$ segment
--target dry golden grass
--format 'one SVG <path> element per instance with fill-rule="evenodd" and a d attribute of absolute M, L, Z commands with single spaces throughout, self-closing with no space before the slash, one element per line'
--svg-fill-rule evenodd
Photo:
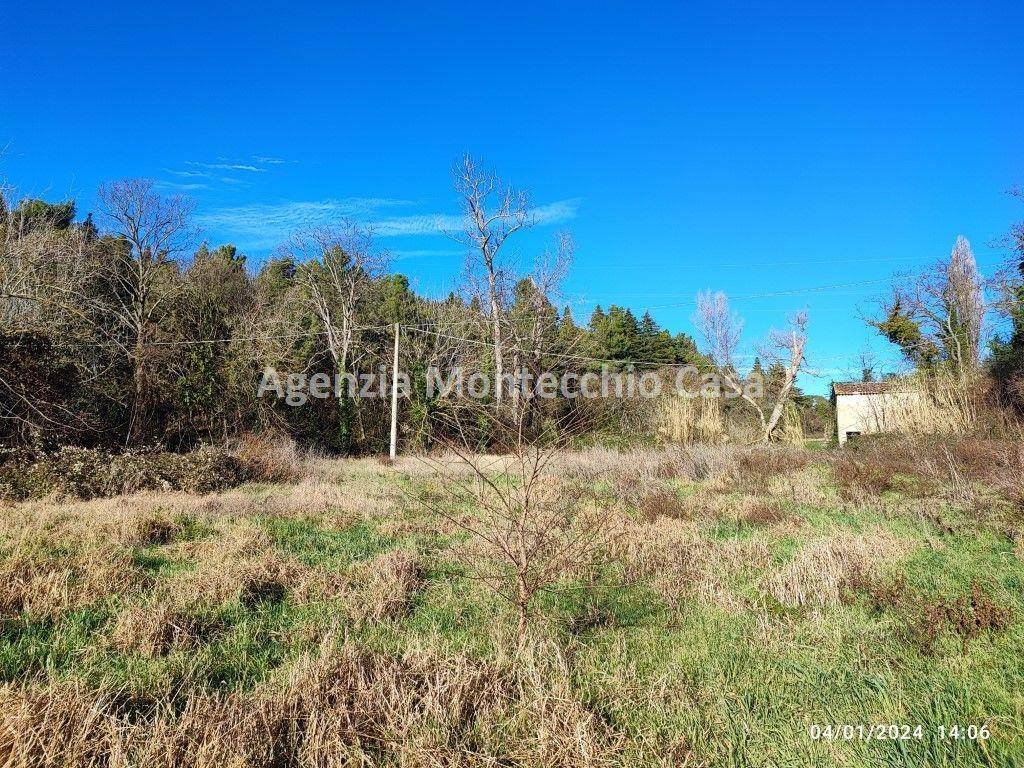
<path fill-rule="evenodd" d="M 916 652 L 899 633 L 934 615 L 946 623 L 924 634 L 929 654 L 940 654 L 951 632 L 958 643 L 993 643 L 972 664 L 997 662 L 1012 644 L 1019 607 L 999 586 L 890 607 L 878 595 L 919 546 L 931 548 L 938 570 L 952 557 L 972 580 L 1014 559 L 999 537 L 973 548 L 987 518 L 946 479 L 934 496 L 887 493 L 843 500 L 836 491 L 831 455 L 720 446 L 620 452 L 595 449 L 558 456 L 548 490 L 584 478 L 594 486 L 581 502 L 613 530 L 599 564 L 559 574 L 566 582 L 539 604 L 528 642 L 512 651 L 515 617 L 453 558 L 472 551 L 456 526 L 411 503 L 411 491 L 429 493 L 438 481 L 417 458 L 386 467 L 375 460 L 310 459 L 298 479 L 286 485 L 251 485 L 205 496 L 155 492 L 87 502 L 34 501 L 6 507 L 0 514 L 0 617 L 10 638 L 0 659 L 7 674 L 0 686 L 0 766 L 239 766 L 557 766 L 745 764 L 752 741 L 777 764 L 815 764 L 780 743 L 794 711 L 834 710 L 851 719 L 860 700 L 878 704 L 867 689 L 832 691 L 829 679 L 851 680 L 846 646 L 819 653 L 817 643 L 858 642 L 858 658 L 902 659 Z M 1013 451 L 1005 446 L 949 446 L 954 466 L 971 484 L 1002 494 L 998 472 L 1018 466 L 1013 458 L 982 475 L 982 468 Z M 729 731 L 734 704 L 749 695 L 776 707 L 769 723 L 742 713 L 742 733 Z M 1004 664 L 986 680 L 997 707 L 1013 670 Z M 927 673 L 914 680 L 922 695 L 945 694 Z M 833 664 L 810 684 L 801 669 Z M 508 459 L 492 457 L 495 474 L 508 469 Z M 900 677 L 892 689 L 907 697 Z M 457 471 L 462 460 L 442 458 Z"/>
<path fill-rule="evenodd" d="M 298 448 L 294 440 L 283 435 L 247 433 L 239 440 L 234 453 L 244 467 L 247 477 L 255 482 L 272 483 L 287 483 L 295 481 L 306 474 L 307 468 L 303 454 Z"/>
<path fill-rule="evenodd" d="M 682 518 L 691 518 L 692 514 L 688 506 L 681 501 L 677 493 L 667 490 L 657 489 L 642 496 L 637 505 L 639 513 L 649 522 L 653 522 L 659 517 Z"/>
<path fill-rule="evenodd" d="M 125 551 L 111 547 L 103 548 L 97 547 L 58 556 L 48 556 L 31 549 L 17 548 L 0 562 L 0 619 L 23 614 L 29 617 L 55 617 L 68 610 L 84 606 L 110 595 L 126 595 L 137 591 L 147 582 L 147 578 Z"/>
<path fill-rule="evenodd" d="M 738 515 L 745 525 L 765 527 L 785 525 L 796 521 L 779 504 L 771 500 L 758 497 L 746 497 Z"/>
<path fill-rule="evenodd" d="M 763 569 L 770 563 L 771 555 L 766 543 L 759 539 L 710 540 L 704 535 L 702 522 L 659 517 L 649 524 L 635 524 L 626 528 L 626 534 L 618 539 L 613 554 L 618 561 L 624 563 L 627 579 L 649 581 L 672 605 L 688 597 L 737 610 L 744 606 L 744 600 L 731 588 L 730 579 L 741 572 Z"/>
<path fill-rule="evenodd" d="M 827 464 L 810 464 L 804 468 L 767 478 L 762 488 L 758 492 L 777 498 L 812 507 L 822 507 L 833 506 L 841 502 L 840 497 L 835 488 L 830 485 L 830 478 Z"/>
<path fill-rule="evenodd" d="M 265 530 L 245 519 L 231 521 L 220 529 L 220 535 L 207 537 L 182 545 L 177 551 L 194 561 L 196 567 L 173 575 L 165 582 L 167 594 L 177 601 L 202 602 L 214 605 L 235 599 L 248 606 L 264 601 L 278 602 L 293 590 L 300 589 L 311 576 L 309 568 L 295 559 L 278 554 Z"/>
<path fill-rule="evenodd" d="M 653 416 L 655 431 L 665 439 L 675 443 L 688 444 L 695 442 L 712 443 L 721 441 L 725 435 L 725 426 L 722 416 L 720 399 L 716 398 L 673 396 L 666 396 L 661 399 L 658 411 Z"/>
<path fill-rule="evenodd" d="M 90 691 L 79 684 L 57 681 L 24 686 L 6 685 L 0 691 L 0 762 L 8 768 L 109 768 L 190 766 L 211 768 L 283 765 L 322 766 L 396 764 L 407 766 L 471 765 L 494 766 L 499 759 L 505 763 L 545 766 L 607 766 L 618 747 L 615 737 L 579 698 L 570 681 L 570 667 L 556 646 L 542 642 L 512 660 L 506 657 L 483 662 L 466 657 L 444 657 L 428 650 L 413 650 L 400 657 L 371 653 L 348 643 L 337 645 L 329 636 L 318 653 L 297 662 L 284 677 L 248 693 L 192 695 L 179 712 L 159 706 L 128 716 L 133 706 L 115 691 Z"/>
<path fill-rule="evenodd" d="M 308 477 L 295 484 L 255 490 L 245 487 L 203 496 L 180 493 L 145 493 L 84 501 L 33 500 L 7 506 L 0 518 L 0 537 L 16 540 L 34 538 L 40 541 L 58 542 L 67 540 L 117 543 L 128 546 L 170 543 L 174 540 L 182 518 L 206 522 L 217 519 L 324 515 L 341 524 L 366 515 L 384 512 L 394 503 L 394 497 L 379 493 L 361 493 L 358 488 Z"/>
<path fill-rule="evenodd" d="M 992 412 L 986 406 L 989 382 L 978 373 L 960 373 L 950 369 L 940 368 L 934 371 L 919 373 L 899 381 L 889 399 L 883 402 L 874 416 L 887 432 L 915 435 L 970 435 L 975 432 L 981 419 Z"/>
<path fill-rule="evenodd" d="M 880 529 L 857 535 L 841 535 L 813 541 L 804 546 L 790 562 L 765 578 L 763 589 L 781 603 L 790 607 L 820 607 L 838 604 L 846 590 L 855 583 L 874 577 L 878 568 L 883 565 L 890 566 L 913 548 L 913 544 Z"/>
<path fill-rule="evenodd" d="M 895 435 L 881 435 L 862 440 L 835 455 L 832 461 L 832 474 L 843 498 L 859 504 L 868 504 L 890 492 L 921 498 L 942 498 L 952 502 L 984 506 L 994 494 L 1019 505 L 1024 501 L 1024 441 L 978 437 L 929 437 L 916 439 Z"/>
<path fill-rule="evenodd" d="M 377 622 L 403 616 L 408 609 L 410 601 L 422 584 L 422 568 L 415 554 L 408 551 L 399 549 L 385 553 L 361 567 L 363 581 L 357 597 L 348 602 L 350 614 L 356 621 L 372 621 Z"/>
<path fill-rule="evenodd" d="M 112 647 L 121 652 L 137 653 L 150 658 L 165 656 L 173 652 L 196 647 L 208 640 L 219 628 L 215 621 L 200 616 L 185 609 L 175 601 L 165 597 L 148 599 L 125 609 L 117 617 L 110 640 Z"/>

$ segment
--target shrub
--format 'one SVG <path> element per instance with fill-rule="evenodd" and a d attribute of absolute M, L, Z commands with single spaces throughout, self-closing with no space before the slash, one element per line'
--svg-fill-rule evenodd
<path fill-rule="evenodd" d="M 233 487 L 246 479 L 244 468 L 237 458 L 223 450 L 210 447 L 205 447 L 187 454 L 162 454 L 166 469 L 166 475 L 173 489 L 191 493 L 205 494 Z"/>
<path fill-rule="evenodd" d="M 889 491 L 901 490 L 915 496 L 929 495 L 937 490 L 937 481 L 942 475 L 938 467 L 948 468 L 937 442 L 932 438 L 913 440 L 905 436 L 883 435 L 860 437 L 839 453 L 833 463 L 833 473 L 842 495 L 847 498 L 856 498 L 862 495 L 880 495 Z M 937 461 L 942 455 L 942 462 Z"/>
<path fill-rule="evenodd" d="M 226 451 L 205 447 L 191 453 L 181 454 L 148 450 L 135 450 L 116 455 L 104 450 L 65 446 L 50 454 L 36 457 L 28 464 L 24 459 L 4 462 L 0 475 L 0 497 L 15 500 L 44 496 L 51 493 L 61 496 L 83 499 L 101 498 L 147 490 L 180 491 L 203 494 L 232 487 L 245 479 L 240 462 Z"/>
<path fill-rule="evenodd" d="M 535 614 L 536 597 L 562 579 L 586 571 L 604 558 L 604 551 L 616 532 L 607 511 L 591 502 L 595 477 L 586 478 L 587 472 L 559 476 L 550 470 L 558 449 L 557 445 L 529 444 L 522 439 L 522 420 L 518 429 L 505 427 L 510 438 L 516 440 L 507 462 L 512 471 L 495 482 L 493 462 L 452 443 L 451 449 L 462 460 L 462 467 L 454 472 L 451 466 L 435 460 L 432 464 L 441 482 L 441 496 L 421 495 L 426 510 L 469 535 L 460 555 L 482 583 L 513 607 L 517 616 L 516 642 L 521 650 L 526 641 L 529 621 Z M 480 511 L 475 520 L 463 514 L 466 500 L 472 499 Z M 467 470 L 473 474 L 467 482 Z"/>
<path fill-rule="evenodd" d="M 892 489 L 892 481 L 893 475 L 886 467 L 853 455 L 844 453 L 837 457 L 833 465 L 833 475 L 842 495 L 846 498 L 854 498 L 862 494 L 878 496 Z"/>
<path fill-rule="evenodd" d="M 235 455 L 241 464 L 248 479 L 258 482 L 271 483 L 287 483 L 296 481 L 302 475 L 302 463 L 298 448 L 290 437 L 265 433 L 247 433 L 240 440 L 235 450 Z"/>
<path fill-rule="evenodd" d="M 46 495 L 50 489 L 47 479 L 33 469 L 36 458 L 36 453 L 24 449 L 8 448 L 0 448 L 0 499 L 16 501 L 20 501 L 28 498 Z"/>
<path fill-rule="evenodd" d="M 977 436 L 955 437 L 911 437 L 890 435 L 860 437 L 837 454 L 833 464 L 833 473 L 841 493 L 849 499 L 863 494 L 878 495 L 887 491 L 899 490 L 914 496 L 924 496 L 938 493 L 944 485 L 959 498 L 973 498 L 972 484 L 980 482 L 989 485 L 1011 500 L 1020 501 L 1024 496 L 1024 449 L 1018 440 L 1002 440 Z"/>

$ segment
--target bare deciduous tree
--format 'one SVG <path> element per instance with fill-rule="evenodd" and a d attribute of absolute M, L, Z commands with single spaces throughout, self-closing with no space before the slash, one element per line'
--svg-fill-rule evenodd
<path fill-rule="evenodd" d="M 966 238 L 958 236 L 947 264 L 945 285 L 938 289 L 943 305 L 947 310 L 943 319 L 946 334 L 950 339 L 955 358 L 962 368 L 975 368 L 979 363 L 985 308 L 980 278 L 971 246 Z"/>
<path fill-rule="evenodd" d="M 502 326 L 506 273 L 500 259 L 501 249 L 512 234 L 533 224 L 529 209 L 528 195 L 503 184 L 500 179 L 482 169 L 472 157 L 466 155 L 454 166 L 453 173 L 455 187 L 461 201 L 465 220 L 464 229 L 457 235 L 457 239 L 471 249 L 469 268 L 472 273 L 482 270 L 485 284 L 485 300 L 489 311 L 496 380 L 495 396 L 499 404 L 503 396 L 504 350 Z"/>
<path fill-rule="evenodd" d="M 805 350 L 807 339 L 806 331 L 807 319 L 807 311 L 800 311 L 790 318 L 789 328 L 783 331 L 773 331 L 770 335 L 769 347 L 764 348 L 762 354 L 768 361 L 780 363 L 783 371 L 783 379 L 775 396 L 775 401 L 767 420 L 760 414 L 764 431 L 762 440 L 766 442 L 771 438 L 782 416 L 786 404 L 791 397 L 798 374 L 804 366 Z"/>
<path fill-rule="evenodd" d="M 463 438 L 446 441 L 450 456 L 436 455 L 421 458 L 438 474 L 439 494 L 422 498 L 429 509 L 469 535 L 463 558 L 474 576 L 513 607 L 517 619 L 515 640 L 523 648 L 537 597 L 565 579 L 584 574 L 602 561 L 614 531 L 608 512 L 596 507 L 590 492 L 595 478 L 582 471 L 575 474 L 554 469 L 555 458 L 567 447 L 572 425 L 565 419 L 542 435 L 531 433 L 523 410 L 505 409 L 498 415 L 479 413 L 480 417 L 492 419 L 492 428 L 506 450 L 501 456 L 476 454 L 471 440 L 461 431 L 464 419 L 453 419 L 452 428 Z M 478 408 L 476 403 L 468 403 L 466 408 Z"/>
<path fill-rule="evenodd" d="M 792 394 L 797 375 L 804 368 L 805 358 L 807 313 L 800 312 L 793 316 L 787 331 L 772 331 L 768 344 L 762 348 L 762 355 L 779 364 L 783 370 L 783 378 L 770 406 L 766 397 L 760 400 L 745 386 L 740 374 L 737 358 L 742 335 L 743 319 L 730 309 L 725 293 L 704 292 L 697 295 L 697 311 L 693 320 L 706 340 L 708 355 L 715 361 L 719 373 L 730 388 L 739 392 L 742 399 L 758 417 L 760 426 L 760 440 L 765 443 L 770 440 L 783 414 L 785 406 Z"/>
<path fill-rule="evenodd" d="M 565 277 L 573 257 L 574 247 L 572 236 L 565 232 L 556 234 L 554 250 L 546 250 L 537 258 L 532 273 L 517 285 L 514 306 L 505 318 L 507 341 L 511 347 L 515 372 L 528 370 L 534 376 L 534 389 L 543 371 L 542 360 L 549 351 L 548 347 L 556 340 L 558 328 L 558 314 L 554 304 L 561 284 Z M 522 388 L 517 386 L 513 392 L 514 407 L 519 408 L 529 407 L 533 400 L 529 397 L 524 398 Z"/>
<path fill-rule="evenodd" d="M 304 290 L 303 298 L 320 322 L 327 347 L 338 372 L 347 373 L 352 361 L 353 345 L 357 332 L 357 312 L 372 279 L 384 271 L 385 256 L 374 250 L 370 234 L 358 225 L 347 223 L 337 228 L 320 228 L 297 235 L 292 240 L 286 252 L 299 266 L 297 277 Z"/>
<path fill-rule="evenodd" d="M 134 373 L 134 395 L 127 441 L 131 442 L 144 434 L 146 423 L 146 395 L 151 334 L 158 311 L 173 298 L 178 289 L 179 254 L 187 247 L 194 233 L 188 226 L 193 204 L 182 196 L 163 197 L 154 191 L 154 183 L 147 179 L 126 179 L 102 185 L 98 194 L 102 213 L 127 247 L 115 250 L 106 275 L 113 287 L 114 304 L 111 308 L 127 335 L 125 350 L 132 364 Z"/>

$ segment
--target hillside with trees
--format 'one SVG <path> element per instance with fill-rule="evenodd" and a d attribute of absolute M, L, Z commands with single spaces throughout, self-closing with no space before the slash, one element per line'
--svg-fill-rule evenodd
<path fill-rule="evenodd" d="M 528 199 L 466 158 L 455 167 L 455 186 L 464 208 L 468 277 L 461 290 L 440 298 L 417 295 L 406 276 L 394 271 L 367 231 L 353 223 L 296 232 L 257 264 L 231 245 L 193 244 L 192 203 L 184 197 L 161 195 L 151 181 L 132 179 L 107 184 L 99 191 L 99 210 L 79 218 L 75 201 L 4 200 L 0 228 L 0 387 L 5 391 L 0 422 L 4 443 L 46 450 L 65 444 L 113 449 L 154 445 L 181 452 L 203 444 L 225 444 L 248 432 L 280 432 L 307 446 L 339 453 L 378 453 L 387 446 L 389 406 L 385 398 L 336 397 L 311 400 L 301 409 L 255 395 L 265 369 L 330 377 L 379 372 L 391 366 L 394 325 L 402 326 L 401 365 L 413 383 L 403 405 L 401 439 L 408 448 L 425 448 L 446 435 L 456 417 L 451 404 L 427 393 L 426 373 L 432 366 L 489 371 L 498 381 L 493 400 L 519 395 L 500 391 L 501 373 L 511 370 L 540 373 L 662 371 L 666 378 L 685 365 L 700 371 L 733 370 L 734 362 L 714 359 L 715 349 L 700 351 L 693 337 L 661 328 L 648 311 L 638 318 L 625 306 L 596 307 L 586 325 L 578 325 L 570 304 L 559 304 L 558 288 L 574 256 L 571 236 L 562 232 L 529 270 L 516 272 L 504 258 L 504 242 L 532 224 Z M 658 413 L 653 404 L 562 400 L 534 405 L 536 421 L 570 418 L 590 435 L 640 432 L 656 438 Z M 486 418 L 468 427 L 484 445 L 489 440 Z M 787 376 L 781 361 L 767 373 L 781 384 Z M 743 406 L 728 406 L 741 422 L 754 418 Z"/>

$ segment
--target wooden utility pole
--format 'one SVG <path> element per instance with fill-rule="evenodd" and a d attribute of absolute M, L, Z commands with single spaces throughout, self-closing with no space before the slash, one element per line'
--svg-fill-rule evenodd
<path fill-rule="evenodd" d="M 390 461 L 395 461 L 397 457 L 397 426 L 398 404 L 399 346 L 399 339 L 400 327 L 399 323 L 395 323 L 394 328 L 394 351 L 392 381 L 391 406 L 390 453 Z"/>

